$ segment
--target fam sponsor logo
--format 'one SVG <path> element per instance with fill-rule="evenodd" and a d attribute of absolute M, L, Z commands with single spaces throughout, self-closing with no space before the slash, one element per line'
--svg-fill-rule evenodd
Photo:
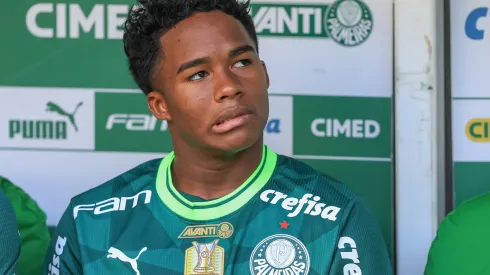
<path fill-rule="evenodd" d="M 68 140 L 68 127 L 72 127 L 75 133 L 79 131 L 76 116 L 78 110 L 83 104 L 83 102 L 79 102 L 74 108 L 73 110 L 69 111 L 55 102 L 49 101 L 46 105 L 45 111 L 51 113 L 58 115 L 59 119 L 9 119 L 9 139 L 40 140 Z"/>
<path fill-rule="evenodd" d="M 489 7 L 478 7 L 472 10 L 468 15 L 465 21 L 465 25 L 464 27 L 466 36 L 472 40 L 484 40 L 485 30 L 481 28 L 482 24 L 485 19 L 488 20 L 489 14 Z"/>
<path fill-rule="evenodd" d="M 317 118 L 312 121 L 310 126 L 311 132 L 315 137 L 336 138 L 365 139 L 374 139 L 378 137 L 381 132 L 381 128 L 380 123 L 374 120 L 364 119 L 348 119 L 326 118 Z"/>
<path fill-rule="evenodd" d="M 490 131 L 489 133 L 490 118 L 473 118 L 467 122 L 465 129 L 466 135 L 470 141 L 481 143 L 482 142 L 490 142 Z"/>
<path fill-rule="evenodd" d="M 373 16 L 368 6 L 362 0 L 338 0 L 329 5 L 289 4 L 275 4 L 255 3 L 251 5 L 251 12 L 258 35 L 271 36 L 328 37 L 343 46 L 356 46 L 361 44 L 369 38 L 373 29 Z M 36 3 L 27 10 L 25 20 L 28 31 L 35 37 L 46 39 L 78 39 L 82 37 L 88 37 L 99 40 L 106 39 L 122 39 L 123 35 L 122 25 L 123 25 L 131 6 L 126 4 L 104 4 L 100 3 L 89 6 L 82 6 L 77 3 L 48 3 Z M 45 18 L 50 19 L 44 21 L 39 18 Z"/>
<path fill-rule="evenodd" d="M 120 128 L 128 131 L 143 132 L 164 132 L 168 130 L 168 125 L 167 121 L 163 121 L 159 120 L 152 115 L 148 114 L 115 113 L 110 115 L 107 119 L 105 127 L 106 131 L 111 131 L 115 129 Z M 281 120 L 273 118 L 268 120 L 264 132 L 268 134 L 281 134 Z"/>
<path fill-rule="evenodd" d="M 138 193 L 133 196 L 127 197 L 115 197 L 99 202 L 91 204 L 84 204 L 78 205 L 73 208 L 73 215 L 75 220 L 78 216 L 80 211 L 89 211 L 95 215 L 99 215 L 115 211 L 125 211 L 127 208 L 128 202 L 132 201 L 132 207 L 133 209 L 141 203 L 146 204 L 150 203 L 152 196 L 152 190 L 145 190 Z M 140 196 L 142 199 L 140 202 Z"/>
<path fill-rule="evenodd" d="M 302 212 L 307 215 L 316 216 L 333 221 L 337 220 L 337 216 L 341 209 L 335 206 L 328 206 L 324 203 L 320 202 L 321 198 L 312 194 L 304 194 L 302 198 L 300 199 L 293 197 L 287 195 L 278 191 L 272 190 L 264 190 L 260 195 L 260 199 L 266 203 L 275 204 L 281 202 L 280 206 L 285 210 L 289 211 L 288 217 L 294 217 Z"/>
<path fill-rule="evenodd" d="M 159 131 L 164 132 L 168 130 L 168 125 L 167 121 L 161 121 L 152 115 L 148 114 L 139 114 L 119 113 L 115 113 L 117 114 L 112 114 L 108 117 L 105 128 L 108 132 L 118 127 L 122 127 L 124 129 L 128 131 L 133 131 L 148 132 Z"/>

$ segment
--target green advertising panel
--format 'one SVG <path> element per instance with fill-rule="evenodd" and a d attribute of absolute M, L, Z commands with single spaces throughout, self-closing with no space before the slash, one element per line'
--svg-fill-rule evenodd
<path fill-rule="evenodd" d="M 147 106 L 146 99 L 143 93 L 95 93 L 95 151 L 102 151 L 148 152 L 154 152 L 167 153 L 172 151 L 171 140 L 166 121 L 159 121 L 152 115 Z"/>
<path fill-rule="evenodd" d="M 317 155 L 363 157 L 370 157 L 391 158 L 391 98 L 376 98 L 308 96 L 294 97 L 294 133 L 300 133 L 294 137 L 294 155 Z"/>

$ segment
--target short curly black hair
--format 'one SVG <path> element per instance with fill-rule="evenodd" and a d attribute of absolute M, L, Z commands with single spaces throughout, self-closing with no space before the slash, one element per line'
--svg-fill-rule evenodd
<path fill-rule="evenodd" d="M 130 72 L 139 87 L 146 95 L 153 90 L 152 82 L 152 78 L 155 65 L 161 56 L 162 51 L 159 41 L 160 37 L 177 24 L 197 12 L 221 11 L 233 17 L 242 23 L 248 33 L 255 43 L 256 49 L 258 52 L 258 41 L 253 20 L 249 13 L 250 1 L 230 0 L 139 0 L 139 5 L 133 6 L 130 11 L 124 26 L 124 34 L 123 38 L 124 50 L 128 58 Z"/>

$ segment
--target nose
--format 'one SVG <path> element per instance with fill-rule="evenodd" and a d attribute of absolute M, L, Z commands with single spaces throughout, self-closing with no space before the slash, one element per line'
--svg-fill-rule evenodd
<path fill-rule="evenodd" d="M 240 96 L 243 92 L 242 87 L 238 78 L 230 69 L 226 68 L 227 69 L 220 70 L 219 72 L 215 72 L 215 76 L 214 78 L 216 82 L 215 87 L 216 87 L 215 92 L 215 101 L 220 102 L 231 99 L 235 99 L 235 97 Z"/>

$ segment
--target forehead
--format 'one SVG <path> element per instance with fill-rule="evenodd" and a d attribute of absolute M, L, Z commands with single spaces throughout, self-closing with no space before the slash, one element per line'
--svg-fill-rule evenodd
<path fill-rule="evenodd" d="M 166 61 L 174 61 L 178 59 L 181 61 L 205 56 L 209 56 L 215 53 L 227 51 L 238 46 L 247 45 L 252 45 L 255 49 L 255 44 L 248 34 L 241 22 L 231 16 L 219 11 L 213 11 L 211 12 L 199 12 L 182 21 L 160 38 L 160 43 L 162 44 Z"/>

